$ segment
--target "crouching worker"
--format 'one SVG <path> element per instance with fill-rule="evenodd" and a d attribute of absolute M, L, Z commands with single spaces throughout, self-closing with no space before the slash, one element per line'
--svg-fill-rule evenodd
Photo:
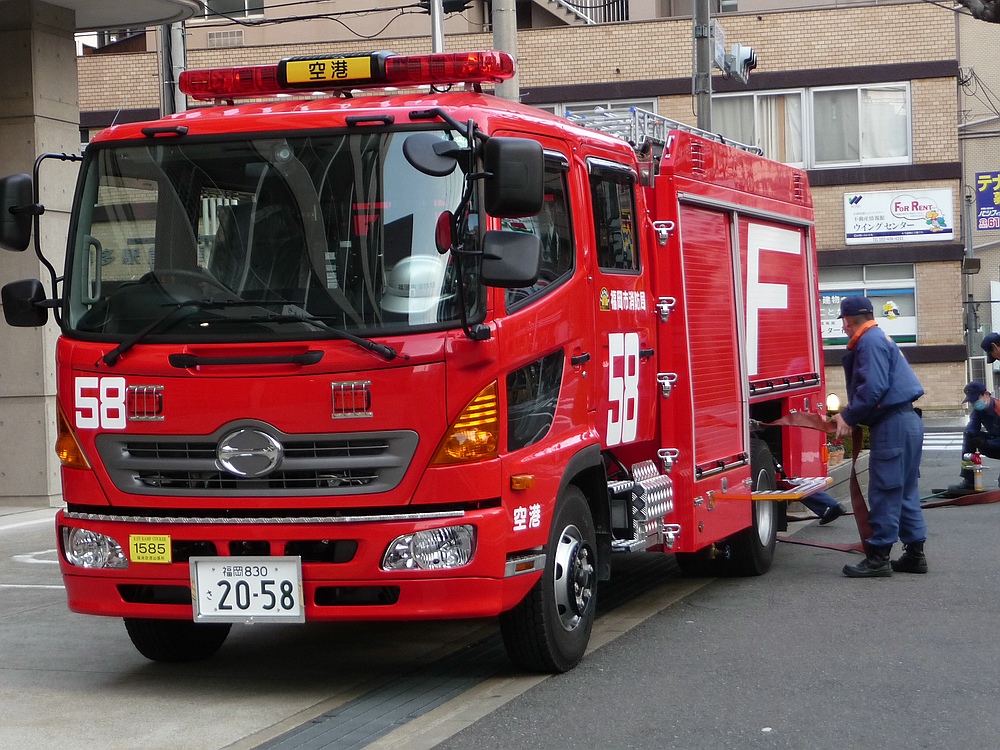
<path fill-rule="evenodd" d="M 983 383 L 973 380 L 964 389 L 965 396 L 964 403 L 972 404 L 972 410 L 963 436 L 963 463 L 961 473 L 961 482 L 948 488 L 949 494 L 966 494 L 974 491 L 974 479 L 972 466 L 964 461 L 965 454 L 977 452 L 991 458 L 1000 459 L 1000 403 L 990 395 Z"/>

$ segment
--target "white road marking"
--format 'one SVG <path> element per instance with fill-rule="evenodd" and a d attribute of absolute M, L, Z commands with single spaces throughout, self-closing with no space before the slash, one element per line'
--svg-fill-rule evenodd
<path fill-rule="evenodd" d="M 58 560 L 48 560 L 36 559 L 40 556 L 55 553 L 58 551 L 54 548 L 26 554 L 13 556 L 12 560 L 16 562 L 35 564 L 41 564 L 58 565 Z"/>
<path fill-rule="evenodd" d="M 0 525 L 0 531 L 5 531 L 18 528 L 42 524 L 53 524 L 53 518 L 49 517 L 35 520 L 18 522 L 4 525 Z"/>
<path fill-rule="evenodd" d="M 0 584 L 0 588 L 29 589 L 52 589 L 63 590 L 66 588 L 62 585 L 53 585 L 31 584 Z"/>
<path fill-rule="evenodd" d="M 931 451 L 961 450 L 963 443 L 963 432 L 951 432 L 949 433 L 925 433 L 923 441 L 923 451 Z"/>

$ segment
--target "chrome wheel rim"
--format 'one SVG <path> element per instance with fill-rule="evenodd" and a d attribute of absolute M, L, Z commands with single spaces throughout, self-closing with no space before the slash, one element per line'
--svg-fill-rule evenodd
<path fill-rule="evenodd" d="M 563 530 L 555 551 L 553 577 L 556 610 L 562 627 L 569 632 L 576 629 L 588 611 L 593 596 L 595 583 L 595 573 L 592 551 L 583 539 L 579 529 L 571 524 Z"/>
<path fill-rule="evenodd" d="M 767 546 L 774 532 L 776 521 L 776 513 L 773 501 L 755 501 L 753 504 L 758 538 L 762 546 Z M 774 489 L 768 473 L 764 470 L 760 470 L 757 475 L 755 486 L 755 490 L 769 490 Z"/>

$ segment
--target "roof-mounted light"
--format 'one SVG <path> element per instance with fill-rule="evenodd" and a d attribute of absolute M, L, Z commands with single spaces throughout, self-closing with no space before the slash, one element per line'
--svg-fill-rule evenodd
<path fill-rule="evenodd" d="M 498 83 L 514 76 L 514 60 L 509 54 L 493 50 L 461 53 L 443 53 L 415 56 L 400 56 L 391 52 L 357 53 L 331 56 L 286 58 L 273 66 L 259 66 L 185 71 L 179 77 L 179 90 L 195 99 L 206 100 L 265 97 L 297 91 L 308 93 L 334 90 L 434 85 Z"/>
<path fill-rule="evenodd" d="M 198 100 L 231 99 L 235 98 L 271 96 L 287 92 L 278 82 L 278 65 L 262 65 L 230 68 L 208 69 L 184 71 L 180 73 L 178 84 L 181 92 Z"/>

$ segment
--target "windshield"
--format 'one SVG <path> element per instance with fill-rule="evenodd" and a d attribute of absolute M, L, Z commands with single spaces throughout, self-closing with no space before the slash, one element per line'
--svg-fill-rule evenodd
<path fill-rule="evenodd" d="M 330 328 L 366 335 L 425 327 L 459 326 L 456 272 L 451 255 L 440 255 L 435 244 L 435 224 L 441 212 L 458 208 L 463 188 L 462 170 L 436 179 L 413 169 L 401 153 L 406 133 L 365 132 L 356 134 L 187 143 L 161 137 L 147 144 L 94 149 L 88 156 L 76 212 L 77 228 L 67 267 L 65 322 L 70 330 L 121 339 L 143 332 L 144 341 L 161 336 L 174 340 L 279 339 L 328 336 Z M 467 307 L 470 320 L 482 316 L 484 294 L 473 262 L 463 263 Z M 455 135 L 438 131 L 443 140 Z"/>

